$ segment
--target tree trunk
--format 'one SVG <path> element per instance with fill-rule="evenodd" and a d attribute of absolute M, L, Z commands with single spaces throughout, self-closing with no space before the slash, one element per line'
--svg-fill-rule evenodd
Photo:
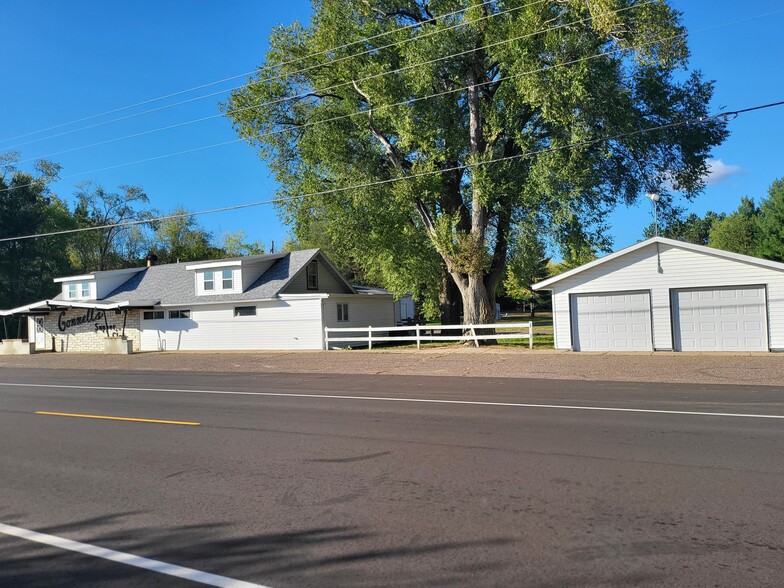
<path fill-rule="evenodd" d="M 463 307 L 462 303 L 461 294 L 459 289 L 450 275 L 444 272 L 441 289 L 440 300 L 441 324 L 448 325 L 461 324 L 461 316 Z"/>
<path fill-rule="evenodd" d="M 491 324 L 495 322 L 495 310 L 494 305 L 495 293 L 487 290 L 485 286 L 484 277 L 482 274 L 469 274 L 461 277 L 460 282 L 461 283 L 460 290 L 463 302 L 463 313 L 464 317 L 463 324 Z"/>

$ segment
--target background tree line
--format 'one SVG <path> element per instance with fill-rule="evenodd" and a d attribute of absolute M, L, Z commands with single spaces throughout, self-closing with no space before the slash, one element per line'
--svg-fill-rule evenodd
<path fill-rule="evenodd" d="M 167 215 L 187 215 L 180 217 L 100 230 L 89 230 L 64 235 L 0 242 L 0 308 L 7 309 L 54 296 L 60 291 L 53 278 L 95 271 L 144 266 L 147 253 L 154 252 L 162 263 L 211 259 L 264 253 L 264 244 L 248 241 L 244 232 L 227 233 L 219 237 L 203 228 L 182 206 L 166 214 L 151 207 L 148 195 L 138 186 L 123 185 L 112 191 L 88 182 L 78 186 L 70 203 L 52 191 L 51 186 L 60 173 L 60 165 L 44 161 L 38 162 L 31 173 L 16 168 L 17 154 L 0 155 L 0 238 L 4 238 L 143 221 Z"/>
<path fill-rule="evenodd" d="M 738 208 L 733 212 L 728 214 L 709 211 L 703 216 L 692 213 L 685 217 L 680 210 L 667 217 L 659 232 L 661 236 L 776 261 L 784 262 L 784 179 L 776 179 L 769 187 L 767 194 L 757 207 L 754 199 L 748 196 L 742 197 Z M 655 228 L 653 223 L 643 231 L 646 238 L 653 236 Z"/>

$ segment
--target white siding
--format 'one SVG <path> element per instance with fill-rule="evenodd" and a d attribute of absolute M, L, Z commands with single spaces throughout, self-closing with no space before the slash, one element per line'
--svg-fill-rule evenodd
<path fill-rule="evenodd" d="M 325 326 L 330 327 L 384 327 L 395 326 L 394 302 L 392 296 L 384 295 L 332 295 L 324 301 L 324 310 Z M 339 303 L 348 304 L 349 321 L 337 321 L 337 307 Z"/>
<path fill-rule="evenodd" d="M 190 305 L 191 317 L 187 319 L 141 320 L 142 350 L 253 350 L 322 349 L 323 331 L 321 317 L 321 298 L 256 302 L 244 302 L 198 306 Z M 234 306 L 257 306 L 257 316 L 234 317 Z"/>
<path fill-rule="evenodd" d="M 265 261 L 250 263 L 245 263 L 241 266 L 242 282 L 242 292 L 245 292 L 251 285 L 257 281 L 259 277 L 269 269 L 277 260 L 269 260 Z"/>
<path fill-rule="evenodd" d="M 784 272 L 737 260 L 733 260 L 706 253 L 692 251 L 666 244 L 657 244 L 654 243 L 553 284 L 553 310 L 557 320 L 554 327 L 557 349 L 572 349 L 569 294 L 625 291 L 632 290 L 650 290 L 653 316 L 653 332 L 654 348 L 658 350 L 671 350 L 673 346 L 670 310 L 670 290 L 677 289 L 728 286 L 766 286 L 768 301 L 769 323 L 769 343 L 771 349 L 784 349 Z"/>
<path fill-rule="evenodd" d="M 120 275 L 100 277 L 96 279 L 96 287 L 93 293 L 98 300 L 106 297 L 110 294 L 117 288 L 135 276 L 135 273 L 125 273 Z"/>

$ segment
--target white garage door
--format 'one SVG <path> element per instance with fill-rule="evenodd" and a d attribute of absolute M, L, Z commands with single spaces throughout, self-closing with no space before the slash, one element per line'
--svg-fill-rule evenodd
<path fill-rule="evenodd" d="M 723 288 L 678 290 L 673 293 L 673 329 L 675 340 L 675 349 L 679 351 L 767 351 L 767 314 L 764 287 L 752 287 L 733 287 Z"/>
<path fill-rule="evenodd" d="M 609 294 L 582 294 L 572 296 L 572 313 L 574 344 L 574 351 L 652 351 L 650 307 L 649 292 L 621 292 Z"/>

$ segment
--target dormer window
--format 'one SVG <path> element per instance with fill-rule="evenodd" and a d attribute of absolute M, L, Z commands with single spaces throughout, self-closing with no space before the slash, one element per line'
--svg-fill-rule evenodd
<path fill-rule="evenodd" d="M 195 277 L 196 295 L 220 295 L 232 293 L 240 293 L 244 287 L 243 278 L 242 261 L 236 260 L 227 260 L 223 261 L 201 263 L 193 265 L 186 265 L 185 270 L 196 270 Z"/>
<path fill-rule="evenodd" d="M 318 265 L 315 259 L 308 264 L 306 269 L 307 285 L 308 290 L 318 290 Z"/>
<path fill-rule="evenodd" d="M 74 282 L 67 284 L 66 295 L 67 300 L 90 299 L 91 297 L 91 291 L 90 282 Z"/>

